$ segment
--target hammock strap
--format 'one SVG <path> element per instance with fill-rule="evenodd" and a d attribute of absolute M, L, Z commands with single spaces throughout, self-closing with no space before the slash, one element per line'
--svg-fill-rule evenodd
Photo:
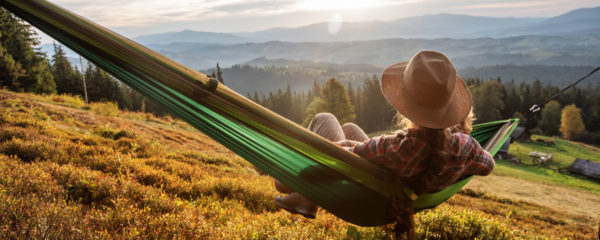
<path fill-rule="evenodd" d="M 600 67 L 597 67 L 587 74 L 579 79 L 575 81 L 563 88 L 552 96 L 547 99 L 541 103 L 539 104 L 535 104 L 531 106 L 524 116 L 528 115 L 528 114 L 540 111 L 545 105 L 546 104 L 552 100 L 556 99 L 556 98 L 567 90 L 576 85 L 580 82 L 584 80 L 596 72 L 600 70 Z"/>

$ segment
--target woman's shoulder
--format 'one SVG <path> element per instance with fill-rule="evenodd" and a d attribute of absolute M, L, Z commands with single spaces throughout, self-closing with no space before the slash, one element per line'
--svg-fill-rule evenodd
<path fill-rule="evenodd" d="M 455 132 L 457 133 L 452 133 L 451 138 L 451 143 L 450 145 L 456 153 L 469 153 L 476 149 L 481 148 L 481 146 L 478 141 L 471 136 L 467 134 L 459 132 Z"/>

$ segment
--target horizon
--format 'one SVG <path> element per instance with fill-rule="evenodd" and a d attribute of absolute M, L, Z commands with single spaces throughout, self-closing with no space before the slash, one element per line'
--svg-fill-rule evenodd
<path fill-rule="evenodd" d="M 311 0 L 271 1 L 256 0 L 252 1 L 230 0 L 212 0 L 201 5 L 192 0 L 179 1 L 175 3 L 165 3 L 161 1 L 118 0 L 93 1 L 89 0 L 55 0 L 54 3 L 123 35 L 130 38 L 160 33 L 177 32 L 187 30 L 205 32 L 233 33 L 254 32 L 277 28 L 291 28 L 326 22 L 370 22 L 375 21 L 386 22 L 404 18 L 440 14 L 451 14 L 503 18 L 546 18 L 558 16 L 577 9 L 598 7 L 598 3 L 592 0 L 587 0 L 574 2 L 562 0 L 498 1 L 485 3 L 469 0 L 452 1 L 414 0 L 403 1 L 391 0 L 378 0 L 374 1 L 360 0 L 350 2 L 337 0 L 319 1 Z M 39 31 L 42 44 L 55 41 Z"/>

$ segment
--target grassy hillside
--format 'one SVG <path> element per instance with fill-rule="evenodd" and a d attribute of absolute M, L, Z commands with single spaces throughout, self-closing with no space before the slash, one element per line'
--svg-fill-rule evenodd
<path fill-rule="evenodd" d="M 498 165 L 494 173 L 498 175 L 506 175 L 538 182 L 548 182 L 574 188 L 585 190 L 596 194 L 600 194 L 600 182 L 589 179 L 569 173 L 566 169 L 576 158 L 580 158 L 600 163 L 600 149 L 590 145 L 561 139 L 554 137 L 536 136 L 534 135 L 531 142 L 527 143 L 521 142 L 515 142 L 509 147 L 509 152 L 521 160 L 521 164 L 514 164 L 503 161 L 497 161 Z M 527 155 L 531 152 L 553 153 L 552 159 L 543 164 L 539 164 Z M 547 141 L 551 141 L 555 144 L 549 144 L 535 141 L 537 139 L 543 139 Z"/>
<path fill-rule="evenodd" d="M 271 200 L 277 195 L 270 177 L 263 175 L 245 161 L 183 122 L 169 118 L 158 118 L 148 114 L 119 111 L 113 103 L 84 104 L 80 99 L 67 96 L 40 96 L 16 93 L 0 90 L 0 239 L 279 239 L 387 239 L 385 232 L 380 228 L 365 228 L 348 224 L 320 209 L 317 220 L 307 220 L 276 208 Z M 553 192 L 569 192 L 577 200 L 597 203 L 600 199 L 598 194 L 509 177 L 492 176 L 477 178 L 459 194 L 437 208 L 417 215 L 418 235 L 420 239 L 466 239 L 561 238 L 586 239 L 595 238 L 597 216 L 590 216 L 586 206 L 573 206 L 563 209 L 558 201 L 551 204 L 534 200 L 546 192 L 535 192 L 522 198 L 499 195 L 516 190 L 528 191 L 523 186 Z"/>

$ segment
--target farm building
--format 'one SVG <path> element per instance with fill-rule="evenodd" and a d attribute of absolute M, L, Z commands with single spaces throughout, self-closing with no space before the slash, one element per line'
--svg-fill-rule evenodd
<path fill-rule="evenodd" d="M 600 180 L 600 163 L 596 163 L 591 161 L 577 158 L 567 169 L 573 173 Z"/>
<path fill-rule="evenodd" d="M 528 142 L 531 140 L 531 135 L 530 131 L 527 128 L 519 126 L 515 128 L 515 129 L 511 135 L 511 141 Z"/>

